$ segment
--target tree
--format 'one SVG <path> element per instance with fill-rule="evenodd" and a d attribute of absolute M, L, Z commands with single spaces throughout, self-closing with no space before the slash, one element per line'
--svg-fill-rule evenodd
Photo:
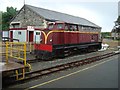
<path fill-rule="evenodd" d="M 110 32 L 101 32 L 102 37 L 105 38 L 109 37 L 111 34 Z"/>
<path fill-rule="evenodd" d="M 7 12 L 3 12 L 2 15 L 2 30 L 8 30 L 9 28 L 10 20 L 15 16 L 17 12 L 17 8 L 9 7 L 7 7 Z"/>

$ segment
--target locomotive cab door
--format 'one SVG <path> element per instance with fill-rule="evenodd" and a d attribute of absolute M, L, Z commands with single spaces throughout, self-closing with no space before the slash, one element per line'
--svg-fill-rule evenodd
<path fill-rule="evenodd" d="M 37 43 L 41 43 L 41 31 L 34 31 L 34 42 Z"/>

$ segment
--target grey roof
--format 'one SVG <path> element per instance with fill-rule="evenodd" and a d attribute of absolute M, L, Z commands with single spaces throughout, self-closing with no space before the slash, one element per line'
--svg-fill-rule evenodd
<path fill-rule="evenodd" d="M 66 14 L 54 11 L 50 10 L 37 7 L 36 7 L 29 5 L 24 5 L 29 8 L 38 14 L 46 19 L 51 20 L 57 20 L 64 21 L 64 22 L 76 24 L 88 26 L 96 27 L 101 28 L 99 26 L 83 18 L 79 17 Z"/>

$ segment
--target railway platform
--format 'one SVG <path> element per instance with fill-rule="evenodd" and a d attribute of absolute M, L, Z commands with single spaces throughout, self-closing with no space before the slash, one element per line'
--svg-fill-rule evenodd
<path fill-rule="evenodd" d="M 10 71 L 15 70 L 22 68 L 24 68 L 24 65 L 14 62 L 11 61 L 7 64 L 3 63 L 5 62 L 0 62 L 0 72 L 2 72 L 2 73 Z"/>
<path fill-rule="evenodd" d="M 26 43 L 12 42 L 6 42 L 5 53 L 5 55 L 0 56 L 1 59 L 0 64 L 1 62 L 0 67 L 0 73 L 2 73 L 2 76 L 3 82 L 7 77 L 14 76 L 12 75 L 16 76 L 16 80 L 23 79 L 25 78 L 25 73 L 29 71 L 30 67 L 30 63 L 29 65 L 26 61 Z M 19 75 L 22 75 L 22 77 L 19 77 Z"/>
<path fill-rule="evenodd" d="M 98 52 L 94 52 L 81 55 L 77 55 L 69 57 L 67 57 L 60 59 L 54 59 L 50 61 L 45 61 L 37 60 L 33 54 L 27 53 L 26 56 L 26 62 L 30 64 L 32 68 L 31 69 L 31 73 L 33 70 L 33 72 L 38 70 L 43 69 L 49 68 L 54 66 L 59 65 L 70 62 L 79 60 L 82 59 L 80 60 L 87 58 L 97 55 L 99 55 L 104 54 L 109 52 L 109 53 L 113 51 L 114 50 L 105 50 L 107 51 Z M 9 59 L 10 63 L 15 64 L 17 64 L 15 66 L 13 65 L 14 66 L 11 68 L 8 69 L 11 71 L 12 69 L 13 67 L 14 67 L 15 68 L 14 69 L 23 67 L 24 65 L 19 63 L 21 62 L 16 59 L 10 58 Z M 5 62 L 5 58 L 7 57 L 3 56 L 2 58 L 3 62 Z M 7 66 L 9 67 L 9 65 Z"/>
<path fill-rule="evenodd" d="M 44 61 L 38 60 L 36 59 L 34 54 L 30 54 L 28 51 L 26 54 L 26 62 L 31 64 L 32 68 L 32 71 L 34 71 L 38 69 L 43 69 L 47 68 L 60 64 L 67 63 L 72 61 L 76 61 L 82 59 L 88 58 L 96 55 L 104 54 L 110 52 L 114 51 L 112 50 L 108 50 L 104 51 L 100 52 L 101 51 L 84 54 L 82 55 L 83 54 L 79 55 L 77 55 L 73 56 L 60 59 L 55 59 L 48 61 Z M 14 64 L 12 68 L 8 68 L 10 69 L 9 70 L 13 68 L 14 67 L 17 67 L 15 69 L 22 66 L 23 68 L 24 65 L 19 63 L 22 62 L 16 59 L 10 58 L 9 59 L 10 63 L 15 64 L 17 65 L 14 66 Z M 5 56 L 2 56 L 2 62 L 5 62 L 6 58 Z M 9 67 L 9 65 L 7 66 Z"/>
<path fill-rule="evenodd" d="M 45 61 L 37 60 L 34 55 L 34 54 L 27 52 L 26 51 L 26 44 L 22 43 L 19 43 L 20 45 L 17 45 L 17 47 L 13 44 L 19 44 L 17 43 L 9 43 L 6 50 L 6 55 L 2 56 L 2 60 L 0 64 L 0 73 L 2 73 L 2 75 L 3 83 L 7 81 L 7 83 L 9 79 L 10 81 L 9 77 L 11 77 L 15 76 L 15 78 L 13 79 L 20 81 L 18 80 L 24 79 L 28 76 L 25 76 L 29 73 L 35 72 L 36 71 L 45 69 L 57 66 L 58 65 L 60 65 L 73 62 L 96 56 L 102 55 L 113 52 L 113 50 L 100 51 L 96 52 L 87 53 L 78 55 L 75 55 L 70 57 L 62 58 L 63 59 L 57 58 L 49 61 Z M 20 46 L 20 48 L 18 47 Z"/>

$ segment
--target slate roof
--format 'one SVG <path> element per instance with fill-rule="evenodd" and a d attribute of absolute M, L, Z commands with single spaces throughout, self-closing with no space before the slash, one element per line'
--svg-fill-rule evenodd
<path fill-rule="evenodd" d="M 70 15 L 63 13 L 62 13 L 55 11 L 50 10 L 37 7 L 29 5 L 24 5 L 39 15 L 43 17 L 48 20 L 58 20 L 63 21 L 69 23 L 77 24 L 87 26 L 95 27 L 102 28 L 97 25 L 83 18 L 75 16 Z"/>

